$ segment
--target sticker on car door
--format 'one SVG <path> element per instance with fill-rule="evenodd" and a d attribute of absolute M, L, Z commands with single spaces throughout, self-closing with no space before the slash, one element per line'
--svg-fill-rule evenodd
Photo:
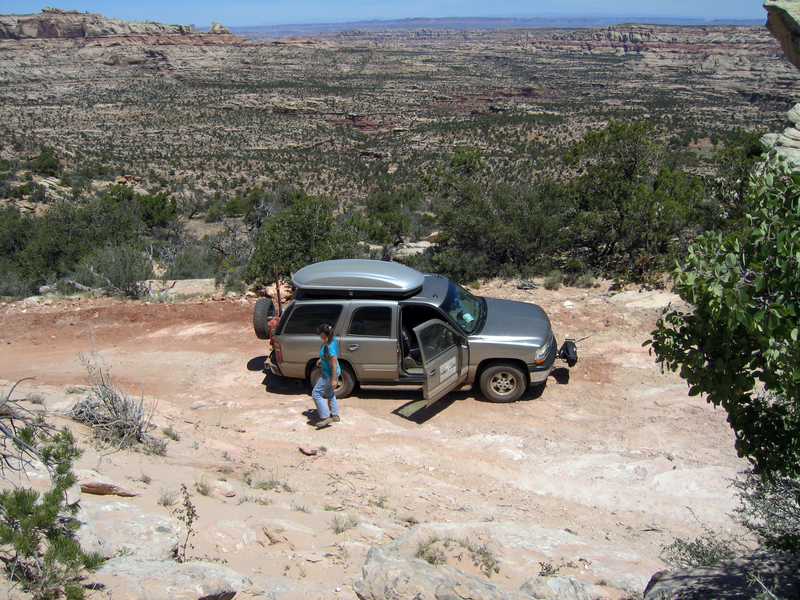
<path fill-rule="evenodd" d="M 448 379 L 454 376 L 457 372 L 457 360 L 455 356 L 443 363 L 439 367 L 439 376 L 440 374 L 439 382 L 442 383 Z"/>

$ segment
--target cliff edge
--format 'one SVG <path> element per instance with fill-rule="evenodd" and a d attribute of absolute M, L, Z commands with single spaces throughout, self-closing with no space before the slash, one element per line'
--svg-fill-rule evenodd
<path fill-rule="evenodd" d="M 68 11 L 56 8 L 44 8 L 40 14 L 20 15 L 0 15 L 0 39 L 62 39 L 118 37 L 210 35 L 230 34 L 229 30 L 214 22 L 208 33 L 199 31 L 193 27 L 184 25 L 168 25 L 152 22 L 125 21 L 109 18 L 99 14 L 81 13 L 75 10 Z"/>

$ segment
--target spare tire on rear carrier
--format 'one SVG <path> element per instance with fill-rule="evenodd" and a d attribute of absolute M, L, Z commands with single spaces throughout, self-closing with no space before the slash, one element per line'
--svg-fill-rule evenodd
<path fill-rule="evenodd" d="M 255 305 L 253 315 L 253 325 L 255 333 L 258 339 L 270 339 L 270 321 L 276 314 L 273 302 L 271 298 L 259 298 Z"/>

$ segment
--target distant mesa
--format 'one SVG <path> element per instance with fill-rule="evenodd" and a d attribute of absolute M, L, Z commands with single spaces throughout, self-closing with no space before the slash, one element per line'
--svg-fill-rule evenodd
<path fill-rule="evenodd" d="M 24 40 L 29 39 L 84 39 L 114 37 L 173 36 L 230 35 L 230 31 L 218 23 L 213 23 L 208 32 L 202 32 L 191 26 L 181 25 L 168 25 L 147 21 L 143 22 L 112 19 L 99 14 L 80 13 L 76 10 L 64 10 L 57 8 L 44 8 L 40 14 L 22 15 L 0 15 L 0 39 Z"/>
<path fill-rule="evenodd" d="M 426 18 L 421 17 L 390 20 L 377 20 L 324 23 L 303 23 L 238 27 L 230 27 L 233 33 L 252 40 L 271 39 L 278 37 L 301 36 L 317 36 L 341 32 L 351 32 L 354 36 L 364 31 L 388 30 L 427 31 L 432 32 L 447 30 L 455 31 L 472 30 L 490 31 L 499 29 L 546 28 L 573 29 L 606 27 L 633 23 L 653 25 L 684 26 L 763 26 L 763 19 L 736 19 L 710 20 L 691 18 L 677 18 L 661 17 L 645 18 L 632 15 L 623 15 L 616 17 L 603 17 L 570 15 L 551 17 L 460 17 Z"/>

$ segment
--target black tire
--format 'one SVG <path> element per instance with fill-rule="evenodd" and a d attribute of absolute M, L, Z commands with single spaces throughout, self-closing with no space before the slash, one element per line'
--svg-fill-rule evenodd
<path fill-rule="evenodd" d="M 498 363 L 491 365 L 484 370 L 480 378 L 480 387 L 483 394 L 489 401 L 505 403 L 515 401 L 520 398 L 527 388 L 527 378 L 522 370 L 515 365 Z"/>
<path fill-rule="evenodd" d="M 341 372 L 339 376 L 339 386 L 335 391 L 337 399 L 342 399 L 348 397 L 359 384 L 352 370 L 348 365 L 341 364 Z M 316 385 L 322 373 L 321 367 L 317 366 L 312 369 L 309 378 L 312 389 Z"/>
<path fill-rule="evenodd" d="M 258 339 L 269 339 L 269 322 L 275 315 L 275 311 L 273 301 L 269 298 L 259 298 L 255 305 L 253 315 L 253 325 L 255 333 Z"/>

